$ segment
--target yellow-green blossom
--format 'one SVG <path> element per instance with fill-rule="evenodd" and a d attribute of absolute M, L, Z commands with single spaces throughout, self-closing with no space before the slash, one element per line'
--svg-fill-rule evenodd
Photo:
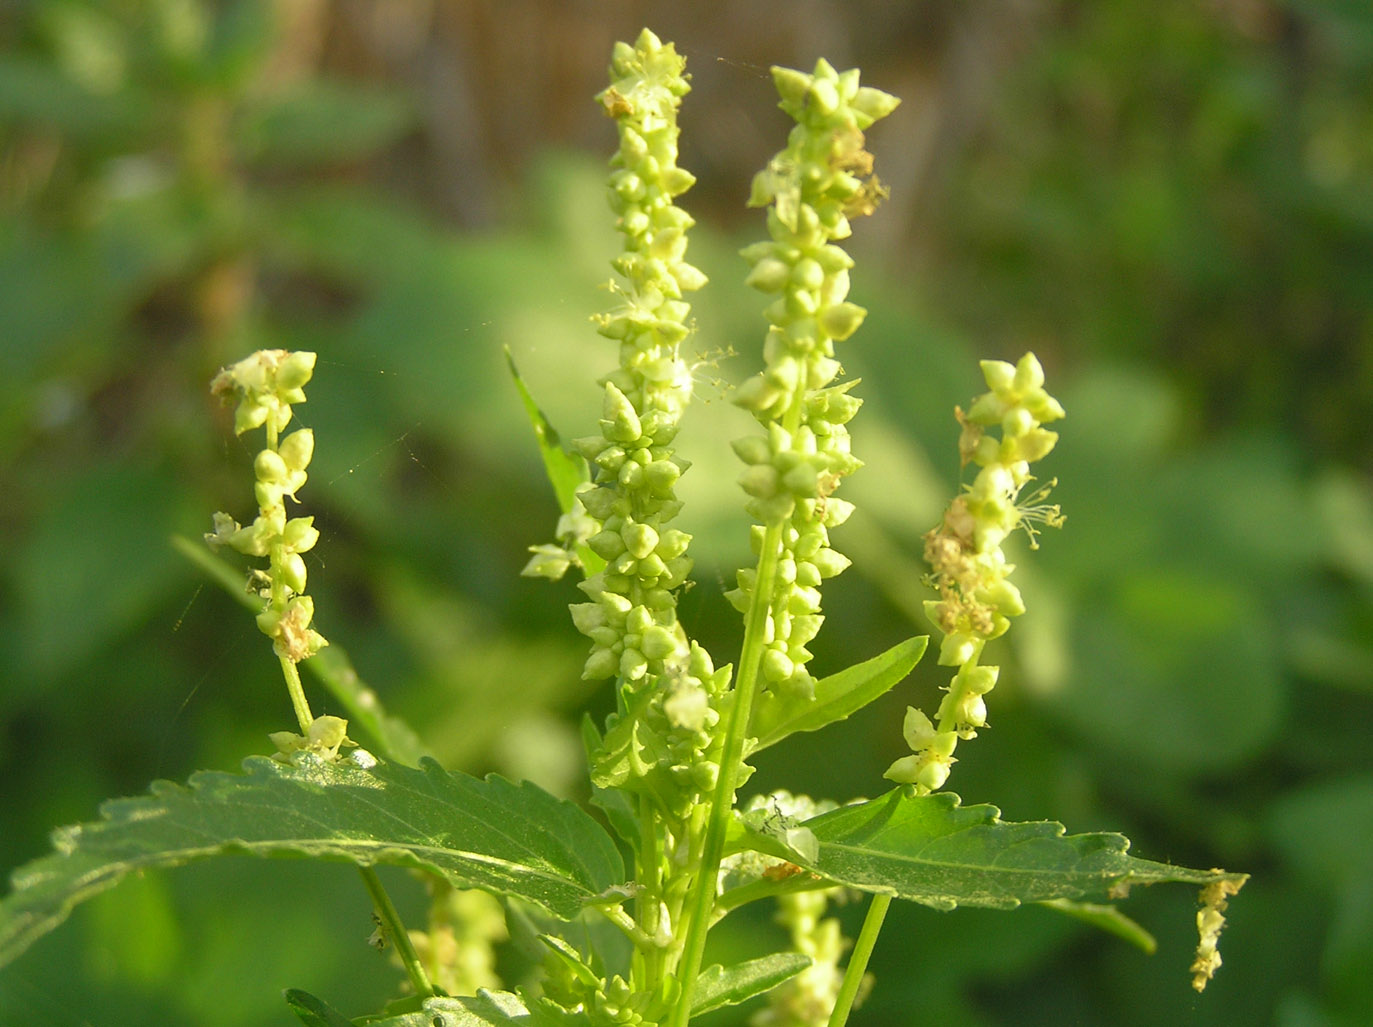
<path fill-rule="evenodd" d="M 769 240 L 746 248 L 742 255 L 753 265 L 747 283 L 775 298 L 764 312 L 770 324 L 764 344 L 765 369 L 740 385 L 734 400 L 757 417 L 765 433 L 736 440 L 733 449 L 746 466 L 738 481 L 749 498 L 747 508 L 758 519 L 751 540 L 758 555 L 769 525 L 782 524 L 776 581 L 772 583 L 761 675 L 765 688 L 759 703 L 808 701 L 814 694 L 807 645 L 821 629 L 820 583 L 847 568 L 849 560 L 830 547 L 829 530 L 847 520 L 853 506 L 834 495 L 842 479 L 862 465 L 851 453 L 847 424 L 862 402 L 848 393 L 857 381 L 831 385 L 840 370 L 833 345 L 855 332 L 867 312 L 847 300 L 851 259 L 835 242 L 851 234 L 850 218 L 869 213 L 884 191 L 874 176 L 863 130 L 898 106 L 896 98 L 860 84 L 857 69 L 840 73 L 822 59 L 811 74 L 779 67 L 772 70 L 783 109 L 797 121 L 786 146 L 754 179 L 750 205 L 768 207 Z M 755 568 L 740 570 L 730 602 L 746 613 L 757 583 Z"/>
<path fill-rule="evenodd" d="M 884 776 L 929 792 L 941 788 L 947 780 L 959 739 L 972 739 L 988 722 L 984 696 L 995 687 L 999 668 L 978 665 L 984 643 L 1001 635 L 1026 608 L 1018 589 L 1008 579 L 1015 567 L 1007 562 L 1000 544 L 1018 527 L 1033 533 L 1035 521 L 1057 526 L 1063 519 L 1057 507 L 1037 504 L 1046 489 L 1027 502 L 1020 495 L 1031 479 L 1030 464 L 1051 452 L 1058 436 L 1041 425 L 1064 417 L 1062 406 L 1045 390 L 1042 366 L 1031 352 L 1014 365 L 999 361 L 983 361 L 981 366 L 989 391 L 975 401 L 968 412 L 955 411 L 963 430 L 958 444 L 963 463 L 980 467 L 972 484 L 950 503 L 938 527 L 925 536 L 925 555 L 939 599 L 925 602 L 926 614 L 943 635 L 939 653 L 939 665 L 959 667 L 933 720 L 915 708 L 908 709 L 903 733 L 914 754 L 895 761 Z"/>

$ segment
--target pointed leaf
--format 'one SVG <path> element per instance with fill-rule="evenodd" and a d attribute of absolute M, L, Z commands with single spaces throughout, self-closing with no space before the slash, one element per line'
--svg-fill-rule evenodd
<path fill-rule="evenodd" d="M 287 989 L 284 994 L 287 1004 L 300 1020 L 309 1027 L 355 1027 L 353 1021 L 345 1017 L 332 1007 L 309 993 L 296 989 Z"/>
<path fill-rule="evenodd" d="M 726 969 L 718 964 L 708 967 L 698 976 L 692 1002 L 692 1016 L 699 1015 L 727 1005 L 734 1005 L 765 993 L 809 967 L 812 962 L 811 957 L 795 952 L 782 952 L 744 962 Z"/>
<path fill-rule="evenodd" d="M 642 841 L 637 812 L 627 793 L 623 789 L 601 787 L 593 782 L 590 804 L 601 810 L 610 826 L 623 841 L 633 850 L 637 850 Z M 593 763 L 603 744 L 603 737 L 589 714 L 584 714 L 581 724 L 582 740 L 589 763 Z"/>
<path fill-rule="evenodd" d="M 817 730 L 849 716 L 881 696 L 906 677 L 922 657 L 928 642 L 928 636 L 917 636 L 898 644 L 880 655 L 820 680 L 816 683 L 814 700 L 801 703 L 768 693 L 760 696 L 750 731 L 758 738 L 757 751 L 772 745 L 794 732 Z"/>
<path fill-rule="evenodd" d="M 517 995 L 506 992 L 491 992 L 482 989 L 475 997 L 438 997 L 425 1000 L 419 1011 L 357 1020 L 358 1027 L 471 1027 L 583 1027 L 589 1027 L 591 1020 L 583 1013 L 567 1013 L 545 1002 L 537 1002 L 531 1010 Z"/>
<path fill-rule="evenodd" d="M 1222 881 L 1242 883 L 1248 875 L 1189 869 L 1128 856 L 1129 840 L 1116 833 L 1066 835 L 1063 825 L 1053 822 L 1004 823 L 998 809 L 989 805 L 964 807 L 952 792 L 918 797 L 902 786 L 877 799 L 838 809 L 804 822 L 818 840 L 819 856 L 801 865 L 837 883 L 867 891 L 888 894 L 945 910 L 961 906 L 1012 908 L 1026 901 L 1121 898 L 1131 885 L 1176 882 L 1200 886 Z M 754 840 L 761 851 L 780 849 L 776 842 L 759 833 Z M 778 851 L 778 855 L 797 861 L 797 855 Z"/>
<path fill-rule="evenodd" d="M 1116 936 L 1135 946 L 1146 954 L 1152 955 L 1157 950 L 1157 941 L 1151 933 L 1138 923 L 1124 914 L 1115 905 L 1081 902 L 1063 899 L 1045 901 L 1042 905 Z"/>
<path fill-rule="evenodd" d="M 590 481 L 590 474 L 585 460 L 563 448 L 558 434 L 537 404 L 520 374 L 508 347 L 506 353 L 510 374 L 519 393 L 537 440 L 549 482 L 553 486 L 561 512 L 565 514 L 572 510 L 574 495 L 580 486 Z"/>
<path fill-rule="evenodd" d="M 14 892 L 0 903 L 0 966 L 17 956 L 30 942 L 62 921 L 77 903 L 114 885 L 128 873 L 229 853 L 265 856 L 296 856 L 412 867 L 439 874 L 458 887 L 476 887 L 523 898 L 565 918 L 575 917 L 587 901 L 624 880 L 623 864 L 611 837 L 581 809 L 528 783 L 516 784 L 493 775 L 483 780 L 447 771 L 428 759 L 417 769 L 382 762 L 368 768 L 348 759 L 332 762 L 303 754 L 291 766 L 258 756 L 245 761 L 243 774 L 204 772 L 193 775 L 187 788 L 166 781 L 153 784 L 150 796 L 107 802 L 100 821 L 57 831 L 53 837 L 57 852 L 18 869 L 13 876 Z"/>

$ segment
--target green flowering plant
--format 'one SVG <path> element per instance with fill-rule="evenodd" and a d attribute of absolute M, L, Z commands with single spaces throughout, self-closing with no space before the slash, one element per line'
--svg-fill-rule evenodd
<path fill-rule="evenodd" d="M 942 635 L 937 662 L 955 671 L 933 718 L 911 705 L 903 729 L 911 750 L 885 773 L 895 788 L 848 804 L 788 793 L 742 796 L 756 752 L 843 720 L 900 684 L 922 657 L 928 639 L 917 635 L 823 678 L 808 669 L 824 623 L 822 587 L 851 564 L 830 538 L 854 510 L 838 490 L 860 466 L 847 429 L 862 405 L 836 354 L 859 330 L 866 311 L 847 299 L 853 261 L 840 244 L 884 196 L 864 134 L 898 102 L 821 59 L 811 73 L 773 69 L 782 108 L 795 122 L 785 146 L 754 179 L 750 205 L 766 208 L 767 239 L 744 249 L 748 283 L 768 297 L 761 367 L 732 394 L 758 427 L 733 443 L 754 558 L 727 595 L 743 619 L 734 661 L 718 663 L 679 617 L 693 565 L 677 482 L 690 466 L 674 446 L 692 392 L 690 295 L 707 280 L 686 258 L 692 218 L 676 203 L 695 181 L 678 163 L 678 110 L 689 89 L 683 57 L 648 31 L 612 52 L 610 85 L 596 98 L 619 131 L 607 189 L 621 239 L 611 308 L 593 320 L 619 358 L 599 380 L 599 430 L 563 448 L 518 374 L 514 375 L 561 509 L 553 542 L 534 546 L 524 574 L 547 579 L 579 576 L 570 619 L 590 645 L 580 673 L 613 689 L 614 709 L 603 722 L 583 720 L 591 804 L 583 806 L 526 783 L 445 771 L 377 702 L 314 627 L 303 556 L 320 538 L 311 518 L 287 516 L 304 483 L 316 440 L 308 427 L 284 435 L 315 368 L 315 354 L 260 351 L 218 374 L 212 390 L 235 404 L 235 432 L 266 431 L 253 465 L 258 513 L 247 527 L 219 512 L 207 541 L 268 565 L 242 571 L 200 549 L 183 548 L 242 597 L 278 656 L 299 730 L 272 733 L 273 756 L 249 758 L 239 774 L 207 772 L 104 807 L 101 821 L 57 832 L 54 853 L 19 870 L 0 910 L 0 962 L 14 958 L 80 902 L 133 873 L 229 852 L 335 860 L 357 865 L 375 908 L 377 945 L 395 950 L 409 991 L 377 1014 L 352 1020 L 309 993 L 288 991 L 288 1007 L 307 1025 L 656 1025 L 686 1027 L 697 1015 L 755 1000 L 757 1027 L 842 1027 L 871 983 L 866 967 L 893 899 L 944 909 L 1043 904 L 1137 940 L 1148 936 L 1115 907 L 1134 886 L 1178 881 L 1201 888 L 1194 984 L 1200 991 L 1218 967 L 1224 907 L 1247 877 L 1135 858 L 1120 834 L 1067 834 L 1059 823 L 1005 823 L 994 806 L 965 806 L 945 788 L 958 746 L 988 726 L 987 698 L 1000 672 L 981 663 L 984 647 L 1026 609 L 1001 545 L 1013 531 L 1063 523 L 1029 472 L 1058 439 L 1045 425 L 1065 417 L 1035 356 L 981 364 L 988 391 L 957 415 L 961 460 L 978 470 L 926 537 L 930 620 Z M 708 933 L 737 908 L 775 900 L 788 948 L 739 962 L 706 965 Z M 424 930 L 407 929 L 373 868 L 405 866 L 426 880 L 431 898 Z M 519 933 L 537 950 L 538 976 L 506 990 L 496 976 L 495 947 Z M 312 715 L 297 667 L 312 667 L 351 718 Z M 867 914 L 851 949 L 828 905 L 867 895 Z"/>

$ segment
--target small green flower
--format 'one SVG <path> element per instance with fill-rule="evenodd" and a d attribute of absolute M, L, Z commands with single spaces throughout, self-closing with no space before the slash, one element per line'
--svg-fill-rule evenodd
<path fill-rule="evenodd" d="M 313 432 L 305 427 L 281 438 L 292 417 L 292 405 L 306 401 L 303 386 L 310 380 L 317 358 L 313 352 L 261 351 L 219 372 L 212 382 L 212 392 L 227 402 L 236 402 L 235 429 L 239 434 L 256 427 L 266 428 L 266 446 L 254 457 L 254 490 L 259 509 L 255 520 L 245 528 L 223 511 L 213 515 L 213 530 L 204 537 L 211 546 L 227 546 L 250 557 L 269 560 L 267 569 L 255 568 L 248 573 L 249 588 L 263 598 L 263 606 L 256 619 L 259 629 L 272 639 L 301 729 L 320 730 L 337 718 L 312 718 L 295 665 L 329 644 L 313 627 L 314 602 L 306 593 L 308 570 L 302 555 L 315 547 L 320 537 L 311 517 L 287 518 L 285 503 L 305 485 L 315 443 Z M 300 746 L 320 750 L 315 739 Z M 290 753 L 285 743 L 277 743 L 282 753 Z M 335 755 L 338 745 L 324 744 Z"/>
<path fill-rule="evenodd" d="M 869 213 L 884 191 L 871 173 L 872 159 L 864 148 L 863 130 L 896 107 L 896 98 L 859 84 L 857 71 L 839 73 L 822 59 L 811 74 L 780 68 L 772 69 L 782 108 L 797 121 L 786 147 L 754 179 L 750 205 L 767 206 L 770 239 L 741 251 L 752 267 L 747 283 L 774 298 L 764 312 L 770 323 L 764 344 L 764 369 L 738 387 L 733 400 L 756 416 L 766 433 L 735 440 L 734 450 L 746 466 L 738 481 L 748 498 L 746 507 L 762 526 L 785 524 L 769 617 L 769 636 L 761 668 L 766 691 L 760 701 L 809 701 L 815 684 L 806 667 L 812 655 L 806 646 L 820 629 L 820 582 L 843 571 L 850 562 L 830 547 L 828 530 L 843 523 L 853 507 L 834 495 L 843 478 L 862 465 L 852 453 L 846 425 L 862 402 L 847 393 L 857 382 L 831 385 L 840 369 L 833 347 L 856 331 L 867 312 L 847 300 L 851 259 L 835 242 L 850 235 L 850 218 Z M 757 581 L 753 567 L 738 572 L 738 588 L 728 596 L 738 610 L 747 612 Z M 753 537 L 755 548 L 762 545 L 761 529 Z"/>
<path fill-rule="evenodd" d="M 985 696 L 996 684 L 998 668 L 977 665 L 985 643 L 1003 634 L 1026 607 L 1019 591 L 1008 579 L 1014 567 L 1006 561 L 1000 545 L 1017 527 L 1027 530 L 1033 543 L 1035 522 L 1057 527 L 1064 520 L 1057 507 L 1037 503 L 1048 490 L 1041 490 L 1026 502 L 1020 495 L 1030 480 L 1030 464 L 1050 452 L 1058 436 L 1040 425 L 1064 417 L 1062 406 L 1044 389 L 1044 372 L 1032 352 L 1015 364 L 984 360 L 980 366 L 990 391 L 976 400 L 967 414 L 955 410 L 962 432 L 958 445 L 964 464 L 975 463 L 980 468 L 973 483 L 949 504 L 939 527 L 925 535 L 925 557 L 940 599 L 925 602 L 926 613 L 942 634 L 938 664 L 958 668 L 937 713 L 937 724 L 912 708 L 907 717 L 905 738 L 915 754 L 895 761 L 884 776 L 932 792 L 945 784 L 958 740 L 972 738 L 988 724 Z"/>
<path fill-rule="evenodd" d="M 235 433 L 239 434 L 265 425 L 272 440 L 284 429 L 291 419 L 291 405 L 305 402 L 304 386 L 311 378 L 316 361 L 316 354 L 308 351 L 263 350 L 219 372 L 211 384 L 212 393 L 227 401 L 236 400 Z"/>
<path fill-rule="evenodd" d="M 355 746 L 356 744 L 347 738 L 347 721 L 336 716 L 322 715 L 312 721 L 306 734 L 302 735 L 287 731 L 270 733 L 269 737 L 276 748 L 273 758 L 283 762 L 290 762 L 291 756 L 298 752 L 309 752 L 330 760 L 336 759 L 342 746 Z"/>

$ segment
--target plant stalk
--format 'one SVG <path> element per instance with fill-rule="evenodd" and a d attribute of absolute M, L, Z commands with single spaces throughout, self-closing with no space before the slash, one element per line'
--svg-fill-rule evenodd
<path fill-rule="evenodd" d="M 358 869 L 364 884 L 372 900 L 376 914 L 385 934 L 391 938 L 416 994 L 425 998 L 434 996 L 436 992 L 407 932 L 398 912 L 375 871 L 372 867 L 359 865 Z"/>
<path fill-rule="evenodd" d="M 733 704 L 721 750 L 719 775 L 712 799 L 700 865 L 687 902 L 686 940 L 678 974 L 681 989 L 679 998 L 668 1022 L 668 1027 L 687 1027 L 695 981 L 700 971 L 716 898 L 717 880 L 746 741 L 764 648 L 764 636 L 780 553 L 783 523 L 779 521 L 768 525 L 762 543 L 746 625 Z"/>
<path fill-rule="evenodd" d="M 302 733 L 307 736 L 314 719 L 304 693 L 297 665 L 286 657 L 279 657 L 294 711 L 298 719 Z"/>
<path fill-rule="evenodd" d="M 845 972 L 832 1014 L 828 1022 L 828 1027 L 844 1027 L 864 977 L 867 965 L 892 899 L 889 894 L 874 894 Z"/>

